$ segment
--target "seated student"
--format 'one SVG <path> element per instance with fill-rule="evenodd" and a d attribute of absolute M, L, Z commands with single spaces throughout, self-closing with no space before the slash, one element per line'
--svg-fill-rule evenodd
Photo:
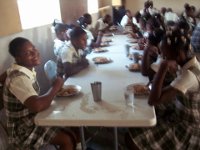
<path fill-rule="evenodd" d="M 179 19 L 178 15 L 174 12 L 173 12 L 172 8 L 168 8 L 165 13 L 164 17 L 164 21 L 167 26 L 172 26 L 172 28 L 175 24 L 176 23 L 180 20 Z"/>
<path fill-rule="evenodd" d="M 95 35 L 93 30 L 94 30 L 91 26 L 92 22 L 92 18 L 90 14 L 86 13 L 84 15 L 80 17 L 77 21 L 80 27 L 86 32 L 87 36 L 87 47 L 89 50 L 90 51 L 92 49 L 96 47 L 99 47 L 101 43 L 102 39 L 102 33 L 100 32 L 97 33 L 97 35 Z"/>
<path fill-rule="evenodd" d="M 122 17 L 120 24 L 124 29 L 125 27 L 125 26 L 133 24 L 132 23 L 132 15 L 130 10 L 126 10 L 126 14 Z"/>
<path fill-rule="evenodd" d="M 111 16 L 108 14 L 106 14 L 103 18 L 99 18 L 96 23 L 94 29 L 95 34 L 98 34 L 99 32 L 100 31 L 104 33 L 107 31 L 109 31 L 109 29 L 112 24 L 111 20 Z"/>
<path fill-rule="evenodd" d="M 141 75 L 148 76 L 150 81 L 152 81 L 153 77 L 155 73 L 151 68 L 151 64 L 156 61 L 159 55 L 160 55 L 159 44 L 162 38 L 163 34 L 164 31 L 160 29 L 155 30 L 154 32 L 150 33 L 147 39 L 147 43 L 144 49 L 144 54 L 142 58 L 141 73 L 143 74 Z"/>
<path fill-rule="evenodd" d="M 157 118 L 157 124 L 155 127 L 147 128 L 130 129 L 129 135 L 127 133 L 126 140 L 132 149 L 166 149 L 181 150 L 196 149 L 200 149 L 200 145 L 199 140 L 200 136 L 199 131 L 199 121 L 200 109 L 199 111 L 200 103 L 199 96 L 200 92 L 199 90 L 200 82 L 199 80 L 200 64 L 197 60 L 196 57 L 191 55 L 190 42 L 189 38 L 183 34 L 177 29 L 170 33 L 166 34 L 162 40 L 161 45 L 162 50 L 166 51 L 166 60 L 162 62 L 160 67 L 154 78 L 152 88 L 148 99 L 148 103 L 155 106 Z M 167 71 L 174 72 L 178 71 L 177 76 L 168 86 L 163 86 L 163 84 Z M 180 67 L 178 70 L 178 65 Z"/>
<path fill-rule="evenodd" d="M 194 6 L 191 6 L 187 3 L 185 3 L 184 8 L 185 9 L 181 16 L 180 15 L 180 19 L 181 19 L 187 22 L 190 26 L 191 33 L 193 31 L 196 25 L 196 21 L 195 14 L 196 13 L 195 10 L 196 10 Z"/>
<path fill-rule="evenodd" d="M 67 44 L 70 38 L 69 37 L 67 34 L 68 27 L 67 25 L 62 23 L 59 23 L 55 25 L 56 40 L 55 38 L 54 43 L 54 54 L 57 56 L 59 56 L 61 51 L 63 50 L 61 49 L 66 49 Z"/>
<path fill-rule="evenodd" d="M 85 31 L 80 27 L 76 27 L 72 29 L 70 33 L 70 41 L 67 46 L 67 48 L 62 50 L 59 57 L 60 57 L 58 64 L 58 69 L 57 71 L 59 76 L 67 78 L 79 72 L 85 68 L 89 65 L 88 61 L 85 57 L 85 55 L 84 51 L 86 47 L 87 41 L 87 36 Z"/>
<path fill-rule="evenodd" d="M 51 88 L 43 95 L 39 96 L 39 91 L 40 89 L 36 79 L 36 72 L 34 71 L 34 67 L 38 66 L 41 62 L 38 50 L 35 47 L 27 38 L 17 37 L 10 42 L 9 47 L 9 53 L 15 58 L 15 62 L 7 71 L 7 77 L 4 86 L 4 105 L 6 112 L 7 120 L 7 124 L 9 139 L 9 144 L 17 148 L 24 149 L 38 149 L 44 145 L 51 144 L 58 145 L 60 149 L 67 150 L 71 150 L 75 149 L 76 145 L 76 141 L 77 137 L 71 130 L 57 127 L 47 127 L 37 126 L 34 122 L 34 118 L 38 112 L 40 112 L 46 109 L 50 106 L 53 99 L 56 94 L 61 88 L 63 85 L 63 79 L 59 77 L 57 78 Z"/>
<path fill-rule="evenodd" d="M 195 28 L 192 34 L 191 39 L 191 43 L 192 47 L 198 58 L 199 61 L 200 59 L 200 21 Z"/>

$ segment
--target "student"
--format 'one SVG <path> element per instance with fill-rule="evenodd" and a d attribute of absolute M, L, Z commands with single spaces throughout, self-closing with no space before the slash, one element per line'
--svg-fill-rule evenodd
<path fill-rule="evenodd" d="M 92 51 L 90 50 L 96 47 L 100 47 L 100 46 L 102 39 L 103 34 L 100 32 L 99 31 L 96 35 L 94 32 L 94 30 L 91 26 L 92 22 L 92 18 L 90 14 L 86 13 L 84 14 L 82 14 L 84 15 L 80 17 L 77 21 L 80 27 L 86 32 L 87 36 L 87 49 L 90 53 Z"/>
<path fill-rule="evenodd" d="M 124 29 L 125 27 L 125 26 L 133 24 L 132 23 L 132 15 L 130 10 L 126 10 L 126 12 L 124 16 L 122 18 L 120 24 Z"/>
<path fill-rule="evenodd" d="M 55 38 L 54 43 L 54 54 L 58 57 L 60 53 L 62 50 L 62 49 L 66 49 L 67 42 L 69 41 L 70 37 L 67 35 L 68 27 L 67 25 L 62 23 L 59 23 L 55 25 L 56 40 Z"/>
<path fill-rule="evenodd" d="M 199 61 L 200 59 L 200 23 L 198 23 L 193 32 L 191 38 L 191 44 L 193 48 L 193 49 L 196 54 L 198 58 Z"/>
<path fill-rule="evenodd" d="M 43 95 L 39 96 L 39 91 L 40 89 L 36 79 L 36 72 L 34 71 L 34 67 L 38 66 L 41 62 L 38 50 L 35 47 L 27 38 L 17 37 L 10 42 L 9 47 L 9 53 L 15 58 L 15 62 L 7 71 L 7 77 L 4 86 L 4 106 L 6 111 L 7 121 L 7 125 L 9 137 L 9 144 L 22 149 L 39 149 L 41 146 L 49 144 L 59 145 L 59 148 L 65 150 L 71 150 L 75 149 L 76 145 L 76 136 L 71 130 L 62 128 L 54 127 L 45 127 L 37 126 L 34 122 L 34 118 L 38 112 L 40 112 L 46 109 L 50 106 L 53 99 L 56 94 L 61 88 L 63 85 L 63 79 L 59 77 L 56 79 L 52 87 Z"/>
<path fill-rule="evenodd" d="M 200 109 L 199 111 L 200 103 L 199 97 L 200 77 L 200 64 L 197 60 L 195 56 L 192 56 L 190 46 L 190 41 L 188 37 L 183 34 L 177 29 L 172 32 L 167 34 L 163 39 L 161 43 L 161 49 L 166 51 L 166 55 L 167 60 L 163 61 L 153 81 L 152 89 L 151 89 L 149 97 L 148 102 L 151 106 L 154 105 L 156 110 L 157 120 L 157 124 L 155 127 L 139 129 L 130 129 L 130 134 L 126 136 L 126 140 L 131 145 L 131 149 L 165 149 L 181 150 L 196 149 L 200 149 L 200 145 L 199 140 L 200 136 L 199 131 L 199 121 Z M 167 71 L 173 72 L 178 71 L 177 76 L 168 86 L 163 86 L 163 84 Z M 180 67 L 178 70 L 178 66 Z"/>
<path fill-rule="evenodd" d="M 67 46 L 67 48 L 62 50 L 58 64 L 62 64 L 62 66 L 56 65 L 58 66 L 58 70 L 57 71 L 59 76 L 63 77 L 66 79 L 71 76 L 75 74 L 88 67 L 89 64 L 87 59 L 85 57 L 85 53 L 84 51 L 86 47 L 87 43 L 87 36 L 85 31 L 80 27 L 74 27 L 70 33 L 70 41 Z"/>
<path fill-rule="evenodd" d="M 148 76 L 150 81 L 152 81 L 153 77 L 155 73 L 151 68 L 151 64 L 156 61 L 159 55 L 160 55 L 159 44 L 162 38 L 163 34 L 164 31 L 160 29 L 158 29 L 149 34 L 148 38 L 147 39 L 147 43 L 144 49 L 144 54 L 142 60 L 141 71 L 142 75 L 147 76 Z"/>
<path fill-rule="evenodd" d="M 99 18 L 96 23 L 95 26 L 94 31 L 95 29 L 95 34 L 98 34 L 99 32 L 100 31 L 104 33 L 108 31 L 109 31 L 109 29 L 112 24 L 111 20 L 111 16 L 108 14 L 106 14 L 103 18 Z"/>

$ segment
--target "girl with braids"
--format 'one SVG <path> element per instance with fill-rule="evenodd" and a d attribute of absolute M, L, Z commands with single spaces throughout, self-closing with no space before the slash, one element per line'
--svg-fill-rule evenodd
<path fill-rule="evenodd" d="M 166 59 L 162 62 L 160 67 L 154 78 L 152 88 L 149 97 L 148 102 L 150 106 L 155 106 L 157 118 L 157 124 L 154 128 L 134 129 L 135 128 L 130 129 L 125 139 L 131 150 L 135 149 L 148 150 L 187 150 L 200 149 L 200 131 L 199 127 L 200 121 L 200 92 L 199 88 L 200 76 L 200 64 L 197 60 L 195 56 L 192 56 L 190 49 L 190 42 L 189 38 L 178 29 L 168 33 L 164 36 L 161 42 L 161 48 L 165 55 Z M 168 86 L 163 86 L 164 80 L 168 71 L 173 72 L 177 71 L 177 76 Z"/>

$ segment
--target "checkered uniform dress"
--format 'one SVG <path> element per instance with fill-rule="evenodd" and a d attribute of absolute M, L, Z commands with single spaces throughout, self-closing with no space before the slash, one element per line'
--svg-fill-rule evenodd
<path fill-rule="evenodd" d="M 54 137 L 59 130 L 59 128 L 47 127 L 40 127 L 35 125 L 34 122 L 34 118 L 36 114 L 36 113 L 31 112 L 9 91 L 9 83 L 4 89 L 4 105 L 6 110 L 7 120 L 7 125 L 9 137 L 9 143 L 16 146 L 17 147 L 21 149 L 19 150 L 36 150 L 43 145 L 44 145 L 48 144 L 50 140 Z M 15 70 L 8 76 L 8 80 L 12 80 L 12 78 L 14 78 L 18 76 L 24 76 L 29 77 L 27 75 L 21 72 Z M 33 84 L 34 89 L 39 93 L 39 87 L 37 82 L 36 80 Z"/>
<path fill-rule="evenodd" d="M 200 150 L 200 89 L 195 92 L 187 92 L 185 97 L 181 96 L 177 96 L 177 100 L 167 105 L 160 105 L 155 107 L 156 111 L 157 119 L 158 121 L 156 126 L 151 128 L 132 128 L 128 130 L 135 144 L 142 150 Z"/>

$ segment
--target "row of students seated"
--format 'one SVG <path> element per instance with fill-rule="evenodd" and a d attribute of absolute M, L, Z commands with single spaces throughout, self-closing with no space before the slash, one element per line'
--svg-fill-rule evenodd
<path fill-rule="evenodd" d="M 112 24 L 110 15 L 106 15 L 102 18 L 98 19 L 95 25 L 95 28 L 91 28 L 92 20 L 92 18 L 90 14 L 86 13 L 77 20 L 78 25 L 70 26 L 66 24 L 60 23 L 56 23 L 54 29 L 56 34 L 56 38 L 54 41 L 54 53 L 57 59 L 57 74 L 62 77 L 66 79 L 71 76 L 75 74 L 88 67 L 89 64 L 86 58 L 86 55 L 92 51 L 92 49 L 97 48 L 95 47 L 100 47 L 101 45 L 103 34 L 107 32 Z"/>

